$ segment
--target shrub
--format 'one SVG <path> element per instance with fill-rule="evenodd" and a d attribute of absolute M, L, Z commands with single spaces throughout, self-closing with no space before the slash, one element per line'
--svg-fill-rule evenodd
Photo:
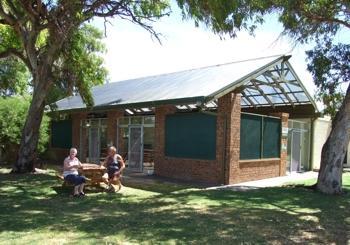
<path fill-rule="evenodd" d="M 8 97 L 0 98 L 0 149 L 3 153 L 1 158 L 6 161 L 14 161 L 16 157 L 19 147 L 21 139 L 22 128 L 23 128 L 28 111 L 30 101 L 29 97 L 15 96 L 17 97 Z M 49 139 L 49 116 L 44 115 L 41 126 L 40 131 L 40 135 L 37 149 L 39 154 L 44 152 L 46 150 Z"/>

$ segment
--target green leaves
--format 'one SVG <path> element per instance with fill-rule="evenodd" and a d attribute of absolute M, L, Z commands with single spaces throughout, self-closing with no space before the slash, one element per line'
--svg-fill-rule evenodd
<path fill-rule="evenodd" d="M 335 44 L 329 39 L 325 40 L 319 40 L 313 50 L 310 50 L 306 52 L 308 59 L 308 70 L 312 73 L 315 83 L 318 88 L 316 98 L 324 103 L 326 106 L 324 113 L 334 117 L 344 98 L 345 92 L 340 88 L 343 86 L 349 84 L 350 78 L 350 44 L 339 43 Z"/>
<path fill-rule="evenodd" d="M 9 49 L 13 49 L 20 50 L 22 49 L 22 45 L 18 36 L 14 30 L 11 26 L 7 25 L 0 24 L 0 53 L 5 51 Z"/>
<path fill-rule="evenodd" d="M 182 9 L 184 17 L 193 19 L 196 24 L 202 22 L 216 33 L 221 35 L 228 34 L 234 38 L 239 30 L 247 30 L 252 34 L 257 26 L 263 22 L 263 17 L 267 17 L 268 13 L 276 13 L 279 17 L 279 21 L 284 25 L 284 34 L 300 42 L 308 42 L 316 38 L 327 36 L 332 36 L 342 27 L 350 27 L 349 3 L 345 0 L 331 0 L 311 1 L 295 0 L 291 1 L 281 0 L 273 0 L 267 1 L 252 0 L 178 0 L 178 6 Z"/>
<path fill-rule="evenodd" d="M 0 97 L 0 117 L 7 120 L 0 120 L 0 147 L 6 150 L 12 147 L 19 147 L 21 138 L 22 130 L 24 125 L 30 102 L 30 99 L 27 97 L 10 97 L 4 98 Z M 40 131 L 40 135 L 38 147 L 38 151 L 41 153 L 45 150 L 49 139 L 48 129 L 49 127 L 49 118 L 45 115 L 41 124 Z"/>
<path fill-rule="evenodd" d="M 177 0 L 178 4 L 182 11 L 184 17 L 193 19 L 196 25 L 203 23 L 208 27 L 221 36 L 227 34 L 231 37 L 236 37 L 238 31 L 243 30 L 247 30 L 252 34 L 257 25 L 263 22 L 263 15 L 271 11 L 270 6 L 266 6 L 266 1 L 250 1 L 238 0 L 240 1 L 232 0 L 208 0 L 204 1 L 200 0 Z"/>
<path fill-rule="evenodd" d="M 8 96 L 16 94 L 18 95 L 22 95 L 26 93 L 28 89 L 29 80 L 30 78 L 30 74 L 28 70 L 21 60 L 15 57 L 9 57 L 4 59 L 0 59 L 0 96 Z"/>
<path fill-rule="evenodd" d="M 83 25 L 71 35 L 64 44 L 62 53 L 54 64 L 53 75 L 54 84 L 51 88 L 46 100 L 47 105 L 67 96 L 79 92 L 87 105 L 93 106 L 93 99 L 90 90 L 93 86 L 104 83 L 107 77 L 107 70 L 103 67 L 104 62 L 102 54 L 106 52 L 105 46 L 102 42 L 102 32 L 90 25 Z M 9 57 L 5 59 L 0 59 L 0 95 L 4 96 L 15 95 L 20 95 L 30 90 L 31 83 L 30 82 L 31 76 L 27 68 L 22 61 L 15 57 Z M 47 30 L 43 30 L 38 37 L 36 44 L 37 49 L 45 48 L 48 33 Z M 8 33 L 8 29 L 1 29 L 4 33 Z"/>
<path fill-rule="evenodd" d="M 58 99 L 78 92 L 82 97 L 85 103 L 89 106 L 93 106 L 93 99 L 90 91 L 93 86 L 105 83 L 107 72 L 103 65 L 104 61 L 102 55 L 105 51 L 105 47 L 102 42 L 102 33 L 97 29 L 89 25 L 84 25 L 74 32 L 64 45 L 63 50 L 58 60 L 55 64 L 55 69 L 54 78 L 55 84 L 53 90 L 58 91 L 63 89 L 64 93 L 56 94 L 55 98 L 50 99 L 48 102 L 53 102 Z"/>

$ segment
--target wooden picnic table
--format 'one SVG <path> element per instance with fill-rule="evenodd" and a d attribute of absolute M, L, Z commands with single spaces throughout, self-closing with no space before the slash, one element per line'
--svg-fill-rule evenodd
<path fill-rule="evenodd" d="M 82 168 L 80 168 L 80 171 L 81 175 L 82 175 L 89 179 L 89 183 L 87 184 L 96 185 L 100 185 L 101 181 L 102 183 L 102 177 L 105 172 L 106 167 L 97 164 L 87 163 L 82 163 Z"/>
<path fill-rule="evenodd" d="M 79 174 L 85 176 L 87 179 L 87 185 L 105 188 L 108 187 L 103 182 L 102 176 L 104 175 L 106 168 L 103 166 L 97 164 L 87 163 L 82 163 L 81 169 L 80 167 L 79 169 Z M 115 183 L 111 183 L 112 188 L 111 190 L 115 191 L 115 192 L 120 190 L 122 186 L 121 181 L 120 183 L 120 178 L 118 178 Z M 55 175 L 63 181 L 63 186 L 69 186 L 73 184 L 71 184 L 64 180 L 63 176 L 59 174 Z"/>

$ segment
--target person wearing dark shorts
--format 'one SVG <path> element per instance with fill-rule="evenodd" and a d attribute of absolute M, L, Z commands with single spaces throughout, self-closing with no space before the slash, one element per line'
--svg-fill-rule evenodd
<path fill-rule="evenodd" d="M 64 179 L 70 183 L 71 183 L 75 186 L 78 186 L 86 182 L 86 180 L 84 176 L 77 175 L 73 174 L 68 174 L 70 175 L 67 175 Z"/>
<path fill-rule="evenodd" d="M 86 179 L 84 176 L 80 176 L 78 172 L 78 168 L 82 167 L 81 163 L 77 157 L 76 158 L 77 153 L 77 149 L 75 148 L 71 148 L 70 150 L 70 154 L 64 161 L 63 175 L 65 180 L 66 181 L 74 185 L 74 189 L 73 196 L 76 197 L 81 197 L 85 196 L 84 189 Z"/>
<path fill-rule="evenodd" d="M 121 173 L 125 167 L 125 163 L 120 155 L 116 153 L 117 151 L 115 147 L 111 146 L 108 150 L 108 155 L 105 160 L 102 164 L 106 168 L 107 172 L 103 175 L 102 180 L 103 178 L 104 183 L 108 185 L 108 190 L 111 191 L 115 191 L 115 189 L 114 185 L 118 185 L 120 191 L 121 187 L 120 178 Z"/>

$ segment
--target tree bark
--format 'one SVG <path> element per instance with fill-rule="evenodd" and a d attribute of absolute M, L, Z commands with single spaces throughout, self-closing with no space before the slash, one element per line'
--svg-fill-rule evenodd
<path fill-rule="evenodd" d="M 350 136 L 350 85 L 349 83 L 344 101 L 343 102 L 332 123 L 332 129 L 330 134 L 327 140 L 322 149 L 320 169 L 316 186 L 318 190 L 324 193 L 329 194 L 338 194 L 342 193 L 342 182 L 343 164 L 349 142 Z"/>
<path fill-rule="evenodd" d="M 26 120 L 24 127 L 22 131 L 22 136 L 21 143 L 18 154 L 16 163 L 14 164 L 12 169 L 12 173 L 23 173 L 30 172 L 34 170 L 34 164 L 36 160 L 37 156 L 37 146 L 40 134 L 39 132 L 41 123 L 43 116 L 45 104 L 45 99 L 47 95 L 49 90 L 50 84 L 47 80 L 45 82 L 45 76 L 40 79 L 44 79 L 44 81 L 38 81 L 39 86 L 35 88 L 30 106 L 28 112 Z"/>

